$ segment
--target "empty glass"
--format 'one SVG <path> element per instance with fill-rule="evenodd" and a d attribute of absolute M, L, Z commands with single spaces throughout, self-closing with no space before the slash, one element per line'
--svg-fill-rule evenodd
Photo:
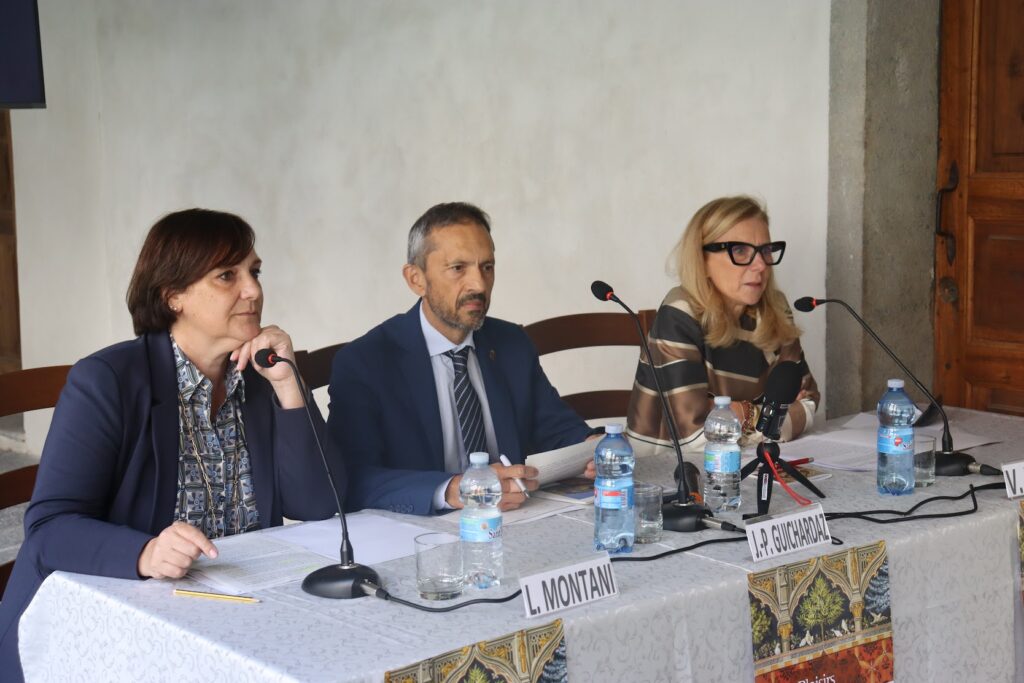
<path fill-rule="evenodd" d="M 418 535 L 414 538 L 417 575 L 417 587 L 421 597 L 430 600 L 445 600 L 458 597 L 462 593 L 464 584 L 462 550 L 459 538 L 451 534 L 436 532 L 431 532 Z"/>
<path fill-rule="evenodd" d="M 634 487 L 635 517 L 635 543 L 653 543 L 661 540 L 663 528 L 662 503 L 663 490 L 660 485 L 640 482 L 636 482 Z"/>

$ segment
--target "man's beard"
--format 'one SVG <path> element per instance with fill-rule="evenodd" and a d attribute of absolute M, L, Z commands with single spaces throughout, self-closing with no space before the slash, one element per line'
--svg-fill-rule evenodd
<path fill-rule="evenodd" d="M 465 332 L 470 332 L 478 330 L 483 326 L 489 306 L 485 295 L 480 293 L 466 295 L 458 300 L 454 309 L 447 308 L 442 301 L 435 300 L 432 296 L 431 289 L 428 285 L 425 297 L 426 303 L 437 318 L 449 327 Z M 461 321 L 458 316 L 458 308 L 470 301 L 481 301 L 485 305 L 481 315 L 468 324 Z"/>

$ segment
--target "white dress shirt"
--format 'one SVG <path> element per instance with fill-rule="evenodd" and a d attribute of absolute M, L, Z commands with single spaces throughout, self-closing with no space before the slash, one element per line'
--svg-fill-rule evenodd
<path fill-rule="evenodd" d="M 453 385 L 455 373 L 453 361 L 446 353 L 450 351 L 458 351 L 467 346 L 472 349 L 467 358 L 467 370 L 470 382 L 477 394 L 481 406 L 487 450 L 492 463 L 497 462 L 499 455 L 495 433 L 483 380 L 475 352 L 473 332 L 469 333 L 461 344 L 454 344 L 442 334 L 428 321 L 423 310 L 425 304 L 421 301 L 419 312 L 421 327 L 429 354 L 435 382 L 443 440 L 445 471 L 453 473 L 463 472 L 462 462 L 468 462 L 459 422 Z M 452 479 L 448 479 L 435 491 L 434 506 L 435 510 L 452 509 L 445 501 L 445 490 Z"/>

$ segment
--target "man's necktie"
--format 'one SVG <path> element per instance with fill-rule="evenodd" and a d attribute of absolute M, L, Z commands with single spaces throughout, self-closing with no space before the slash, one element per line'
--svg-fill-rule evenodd
<path fill-rule="evenodd" d="M 468 466 L 468 454 L 475 452 L 486 452 L 485 432 L 481 405 L 477 394 L 470 381 L 467 364 L 470 347 L 467 346 L 458 351 L 449 351 L 445 354 L 451 358 L 454 368 L 454 378 L 453 382 L 455 402 L 466 455 L 462 464 L 464 470 Z"/>

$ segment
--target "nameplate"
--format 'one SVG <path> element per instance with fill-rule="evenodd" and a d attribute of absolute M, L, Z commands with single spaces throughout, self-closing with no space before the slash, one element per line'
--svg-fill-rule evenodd
<path fill-rule="evenodd" d="M 831 544 L 831 538 L 823 510 L 820 504 L 815 504 L 792 511 L 766 516 L 750 521 L 746 525 L 747 540 L 754 561 L 758 562 L 800 551 L 816 546 Z"/>
<path fill-rule="evenodd" d="M 609 555 L 604 553 L 597 558 L 547 572 L 521 578 L 520 581 L 526 618 L 538 617 L 569 608 L 589 603 L 618 594 Z"/>
<path fill-rule="evenodd" d="M 1008 498 L 1016 498 L 1024 496 L 1024 461 L 1019 461 L 1002 465 L 1003 476 Z"/>

